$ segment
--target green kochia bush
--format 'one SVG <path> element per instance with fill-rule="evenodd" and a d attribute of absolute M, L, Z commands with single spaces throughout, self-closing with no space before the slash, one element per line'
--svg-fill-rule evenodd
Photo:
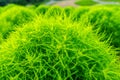
<path fill-rule="evenodd" d="M 4 12 L 11 8 L 16 7 L 18 6 L 14 4 L 9 4 L 6 6 L 2 7 L 2 9 L 3 7 L 2 12 Z"/>
<path fill-rule="evenodd" d="M 36 8 L 36 12 L 39 16 L 39 14 L 45 15 L 46 11 L 47 12 L 49 8 L 49 6 L 41 5 Z"/>
<path fill-rule="evenodd" d="M 90 8 L 86 7 L 81 7 L 79 8 L 78 8 L 74 11 L 72 12 L 71 19 L 73 21 L 80 21 L 82 16 L 89 12 Z M 82 21 L 83 21 L 83 20 L 82 19 Z"/>
<path fill-rule="evenodd" d="M 46 15 L 45 16 L 49 18 L 49 17 L 53 17 L 64 16 L 62 15 L 63 13 L 63 9 L 61 7 L 57 6 L 54 6 L 50 7 L 46 13 Z"/>
<path fill-rule="evenodd" d="M 102 7 L 96 7 L 96 10 L 94 7 L 86 14 L 84 16 L 82 19 L 82 20 L 85 19 L 85 20 L 88 19 L 88 22 L 85 24 L 89 24 L 90 22 L 90 24 L 96 26 L 93 28 L 100 28 L 100 32 L 105 32 L 107 34 L 106 38 L 110 36 L 111 34 L 112 36 L 112 40 L 111 44 L 115 46 L 116 47 L 120 47 L 120 14 L 119 16 L 120 12 L 120 8 L 116 8 L 112 7 L 108 8 L 109 7 L 104 7 L 100 6 Z"/>
<path fill-rule="evenodd" d="M 23 26 L 22 28 L 18 28 L 16 32 L 13 32 L 7 40 L 1 44 L 0 49 L 0 80 L 6 79 L 21 80 L 119 80 L 120 78 L 120 70 L 116 60 L 117 59 L 114 54 L 115 52 L 111 50 L 109 46 L 105 45 L 107 44 L 99 41 L 100 38 L 95 34 L 94 34 L 92 29 L 90 28 L 92 27 L 84 27 L 79 24 L 81 23 L 72 22 L 68 19 L 61 20 L 56 18 L 48 18 L 44 19 L 46 18 L 40 17 L 34 21 Z"/>
<path fill-rule="evenodd" d="M 46 15 L 48 17 L 54 17 L 56 16 L 59 17 L 57 16 L 62 17 L 71 17 L 71 16 L 73 13 L 75 9 L 74 7 L 65 7 L 63 10 L 61 7 L 57 6 L 51 6 L 53 7 L 49 6 L 41 5 L 37 7 L 36 10 L 36 12 L 39 16 L 41 14 L 42 15 Z"/>
<path fill-rule="evenodd" d="M 75 9 L 76 8 L 72 7 L 68 6 L 70 7 L 65 7 L 63 11 L 64 11 L 64 14 L 63 15 L 67 17 L 71 17 L 71 16 L 73 13 Z"/>
<path fill-rule="evenodd" d="M 2 7 L 0 7 L 0 15 L 2 11 Z"/>
<path fill-rule="evenodd" d="M 19 6 L 14 6 L 16 7 L 12 7 L 1 13 L 0 18 L 0 33 L 4 36 L 2 37 L 6 38 L 9 32 L 13 31 L 16 27 L 16 26 L 20 25 L 24 25 L 22 24 L 29 22 L 27 21 L 31 21 L 35 16 L 35 13 L 29 9 Z"/>

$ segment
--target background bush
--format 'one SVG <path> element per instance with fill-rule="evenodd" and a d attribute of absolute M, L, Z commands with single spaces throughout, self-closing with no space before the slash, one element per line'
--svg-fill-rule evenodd
<path fill-rule="evenodd" d="M 59 6 L 53 6 L 49 8 L 45 15 L 45 16 L 49 18 L 52 17 L 58 17 L 59 16 L 60 17 L 64 15 L 62 15 L 63 13 L 63 9 Z"/>
<path fill-rule="evenodd" d="M 119 6 L 118 8 L 110 7 L 111 8 L 105 7 L 100 6 L 96 8 L 92 7 L 94 8 L 91 9 L 90 10 L 88 13 L 84 14 L 84 17 L 80 20 L 84 20 L 83 19 L 87 21 L 86 25 L 87 24 L 89 24 L 94 25 L 94 29 L 97 28 L 99 28 L 101 33 L 105 32 L 106 36 L 106 38 L 107 38 L 111 36 L 112 42 L 111 40 L 111 45 L 114 45 L 116 47 L 120 47 L 120 14 L 119 16 L 120 12 L 119 10 L 120 10 Z"/>
<path fill-rule="evenodd" d="M 41 5 L 36 8 L 36 12 L 39 16 L 39 14 L 45 15 L 45 14 L 48 10 L 50 6 Z"/>
<path fill-rule="evenodd" d="M 63 15 L 67 17 L 71 17 L 71 16 L 75 9 L 74 7 L 68 6 L 69 7 L 65 7 L 63 11 L 65 13 Z"/>
<path fill-rule="evenodd" d="M 80 21 L 82 16 L 86 14 L 84 13 L 88 13 L 89 11 L 89 7 L 81 7 L 79 8 L 78 8 L 74 11 L 72 12 L 71 19 L 73 21 L 78 21 L 79 22 Z M 85 20 L 86 20 L 86 19 L 85 18 Z M 83 20 L 82 19 L 82 21 L 83 21 Z"/>
<path fill-rule="evenodd" d="M 24 24 L 30 21 L 32 21 L 32 19 L 36 16 L 36 12 L 35 14 L 32 10 L 22 7 L 23 6 L 9 5 L 5 7 L 4 7 L 0 15 L 0 32 L 3 36 L 5 39 L 10 32 L 15 30 L 15 29 L 19 24 L 19 26 Z"/>

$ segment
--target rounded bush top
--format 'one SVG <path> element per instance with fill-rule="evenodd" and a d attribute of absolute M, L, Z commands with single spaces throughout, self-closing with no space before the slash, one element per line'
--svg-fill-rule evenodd
<path fill-rule="evenodd" d="M 109 46 L 105 45 L 105 43 L 104 42 L 100 42 L 100 38 L 96 35 L 94 34 L 92 29 L 90 28 L 92 27 L 82 27 L 80 23 L 72 22 L 71 20 L 67 19 L 62 20 L 58 18 L 50 18 L 48 21 L 48 18 L 44 18 L 40 16 L 40 17 L 36 19 L 32 22 L 25 25 L 21 28 L 18 28 L 16 32 L 12 33 L 5 43 L 4 41 L 0 47 L 0 75 L 1 73 L 0 79 L 20 79 L 25 80 L 23 79 L 31 80 L 35 79 L 36 80 L 44 80 L 42 79 L 49 80 L 59 80 L 57 79 L 64 80 L 74 79 L 81 80 L 95 80 L 93 79 L 103 80 L 107 79 L 118 80 L 120 79 L 119 72 L 119 67 L 116 63 L 116 59 L 117 59 L 114 55 L 114 51 L 111 50 Z M 113 76 L 111 78 L 111 75 L 115 75 Z"/>
<path fill-rule="evenodd" d="M 1 13 L 0 18 L 0 33 L 2 33 L 4 37 L 6 37 L 8 33 L 14 30 L 16 26 L 25 24 L 26 23 L 29 21 L 32 21 L 33 19 L 36 15 L 36 13 L 31 10 L 21 6 L 15 6 L 17 7 L 12 7 L 8 9 L 7 9 L 3 12 Z"/>
<path fill-rule="evenodd" d="M 39 14 L 45 15 L 46 11 L 47 12 L 49 8 L 49 6 L 41 5 L 36 8 L 36 12 L 39 16 Z"/>
<path fill-rule="evenodd" d="M 119 16 L 120 12 L 120 8 L 112 7 L 109 8 L 104 6 L 101 7 L 97 6 L 99 7 L 95 8 L 94 7 L 90 9 L 90 11 L 86 14 L 83 15 L 85 16 L 82 16 L 81 20 L 85 19 L 86 20 L 86 24 L 90 24 L 94 26 L 94 27 L 92 28 L 97 29 L 99 28 L 101 33 L 105 32 L 106 34 L 106 38 L 108 38 L 112 35 L 111 39 L 112 37 L 111 45 L 115 46 L 116 47 L 120 47 L 120 39 L 119 41 L 120 37 L 120 14 Z"/>

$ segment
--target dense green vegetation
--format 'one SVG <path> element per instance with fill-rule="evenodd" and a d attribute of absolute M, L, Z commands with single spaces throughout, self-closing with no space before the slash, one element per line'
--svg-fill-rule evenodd
<path fill-rule="evenodd" d="M 120 31 L 119 33 L 120 29 L 120 14 L 119 16 L 120 12 L 120 8 L 112 7 L 113 8 L 104 7 L 100 8 L 102 7 L 101 6 L 97 7 L 97 9 L 95 9 L 95 8 L 90 10 L 89 12 L 84 15 L 83 19 L 87 18 L 88 20 L 89 21 L 85 24 L 90 23 L 92 26 L 93 24 L 95 28 L 100 28 L 100 32 L 105 32 L 106 36 L 107 39 L 111 34 L 111 40 L 112 38 L 111 44 L 115 46 L 116 47 L 120 47 Z"/>
<path fill-rule="evenodd" d="M 111 1 L 116 2 L 120 2 L 120 0 L 103 0 L 101 1 L 106 1 L 110 2 Z"/>
<path fill-rule="evenodd" d="M 0 80 L 120 80 L 120 66 L 118 52 L 115 48 L 120 48 L 120 15 L 119 17 L 120 12 L 120 8 L 115 6 L 110 7 L 104 6 L 83 7 L 77 8 L 70 7 L 62 8 L 58 6 L 53 6 L 51 7 L 42 5 L 35 8 L 24 7 L 15 5 L 8 5 L 0 8 Z"/>
<path fill-rule="evenodd" d="M 12 5 L 8 5 L 8 6 L 3 7 L 3 9 L 1 9 L 0 18 L 0 34 L 2 34 L 3 38 L 6 38 L 8 34 L 9 36 L 9 32 L 13 31 L 18 25 L 23 25 L 23 24 L 28 22 L 29 21 L 30 21 L 34 18 L 36 13 L 35 13 L 31 10 L 21 6 Z"/>
<path fill-rule="evenodd" d="M 104 4 L 104 1 L 106 3 L 107 2 L 120 2 L 120 0 L 99 0 L 98 3 L 96 1 L 92 0 L 76 0 L 75 4 L 82 6 L 90 6 L 98 4 Z M 99 1 L 101 2 L 103 3 L 99 3 Z M 109 4 L 110 3 L 108 3 L 108 4 Z M 113 4 L 113 5 L 114 5 L 115 4 Z M 112 4 L 112 3 L 111 3 L 111 4 Z"/>
<path fill-rule="evenodd" d="M 97 4 L 98 3 L 92 0 L 76 0 L 76 4 L 83 6 L 88 6 Z"/>

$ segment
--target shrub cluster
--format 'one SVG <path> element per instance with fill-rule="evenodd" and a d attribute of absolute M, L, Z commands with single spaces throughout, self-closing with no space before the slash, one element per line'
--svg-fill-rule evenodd
<path fill-rule="evenodd" d="M 120 14 L 119 16 L 120 12 L 120 8 L 111 7 L 111 8 L 99 6 L 99 7 L 95 9 L 94 6 L 88 13 L 87 12 L 81 20 L 86 19 L 87 21 L 86 25 L 87 24 L 89 24 L 94 25 L 94 29 L 99 28 L 101 33 L 105 32 L 106 36 L 107 39 L 110 35 L 112 40 L 111 41 L 111 45 L 114 45 L 116 47 L 120 47 Z"/>
<path fill-rule="evenodd" d="M 106 7 L 101 7 L 103 8 L 98 7 L 97 6 L 98 10 L 92 8 L 85 7 L 76 9 L 72 7 L 68 7 L 63 9 L 61 7 L 55 6 L 51 7 L 41 6 L 37 7 L 35 11 L 32 9 L 19 6 L 15 6 L 17 7 L 12 7 L 8 9 L 4 10 L 6 8 L 2 8 L 2 11 L 0 17 L 0 31 L 0 68 L 0 80 L 119 80 L 120 78 L 120 68 L 119 59 L 116 55 L 117 52 L 109 45 L 111 43 L 107 43 L 106 38 L 104 41 L 103 38 L 106 34 L 97 34 L 100 32 L 96 32 L 96 29 L 99 28 L 101 33 L 105 31 L 103 30 L 110 31 L 108 30 L 114 28 L 115 24 L 118 29 L 119 29 L 119 25 L 118 18 L 114 17 L 119 14 L 118 8 L 114 7 L 113 6 L 114 10 L 110 8 L 110 9 Z M 112 28 L 106 20 L 111 21 L 110 24 L 114 24 L 113 25 Z M 113 19 L 109 19 L 109 16 L 113 17 L 111 18 Z M 117 28 L 115 32 L 119 32 L 117 30 Z M 105 13 L 102 12 L 103 9 Z M 112 23 L 113 20 L 113 22 L 117 24 Z M 104 25 L 108 25 L 107 27 Z M 106 27 L 107 29 L 103 28 Z M 118 39 L 118 37 L 115 38 Z M 105 16 L 106 18 L 103 17 Z"/>
<path fill-rule="evenodd" d="M 111 35 L 111 45 L 115 47 L 120 47 L 120 14 L 119 16 L 120 12 L 120 8 L 117 6 L 93 6 L 89 8 L 90 7 L 82 7 L 75 9 L 71 7 L 64 8 L 64 10 L 59 7 L 55 6 L 57 7 L 52 7 L 48 9 L 49 8 L 45 6 L 41 6 L 39 7 L 35 10 L 39 13 L 37 14 L 42 14 L 43 16 L 43 14 L 49 17 L 53 15 L 54 17 L 57 16 L 62 16 L 60 17 L 64 16 L 65 18 L 65 16 L 70 18 L 71 20 L 75 22 L 78 22 L 83 21 L 81 22 L 85 24 L 83 25 L 92 25 L 93 27 L 93 29 L 98 29 L 99 27 L 100 31 L 98 32 L 103 33 L 105 32 L 106 36 L 106 39 L 110 37 Z M 39 10 L 42 9 L 44 10 Z"/>

